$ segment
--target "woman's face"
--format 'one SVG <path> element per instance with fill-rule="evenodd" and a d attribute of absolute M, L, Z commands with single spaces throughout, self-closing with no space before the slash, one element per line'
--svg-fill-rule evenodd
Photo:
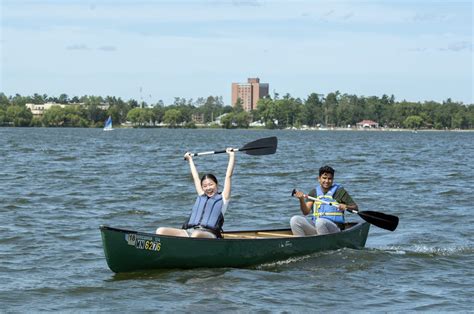
<path fill-rule="evenodd" d="M 204 192 L 208 197 L 212 197 L 213 195 L 217 193 L 217 184 L 211 179 L 207 178 L 202 181 L 201 186 Z"/>

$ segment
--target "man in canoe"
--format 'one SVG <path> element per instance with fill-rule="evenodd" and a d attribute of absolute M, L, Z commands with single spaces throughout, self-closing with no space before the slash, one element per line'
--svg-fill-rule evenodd
<path fill-rule="evenodd" d="M 192 154 L 188 152 L 183 157 L 189 161 L 190 168 L 193 178 L 194 183 L 198 196 L 193 207 L 190 215 L 188 219 L 183 225 L 182 229 L 166 227 L 161 227 L 156 230 L 156 234 L 187 237 L 221 238 L 221 232 L 224 221 L 224 215 L 227 209 L 231 195 L 231 180 L 233 172 L 235 160 L 235 153 L 233 148 L 227 148 L 226 152 L 229 156 L 229 158 L 224 185 L 223 193 L 218 193 L 218 182 L 216 178 L 213 174 L 206 174 L 199 178 L 199 174 L 193 161 Z"/>
<path fill-rule="evenodd" d="M 312 212 L 313 216 L 311 222 L 302 216 L 293 216 L 290 221 L 290 224 L 293 234 L 299 236 L 328 234 L 341 231 L 337 224 L 344 224 L 344 211 L 347 209 L 357 210 L 358 207 L 349 194 L 342 186 L 333 182 L 335 170 L 329 166 L 324 166 L 319 169 L 318 184 L 309 192 L 308 197 L 299 191 L 295 191 L 294 196 L 299 199 L 300 209 L 305 216 Z M 321 202 L 314 200 L 318 198 Z"/>

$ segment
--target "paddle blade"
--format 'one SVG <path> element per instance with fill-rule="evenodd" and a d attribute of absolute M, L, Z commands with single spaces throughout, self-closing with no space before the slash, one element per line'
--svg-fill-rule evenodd
<path fill-rule="evenodd" d="M 371 224 L 372 224 L 383 229 L 394 231 L 397 227 L 398 226 L 399 218 L 395 216 L 373 211 L 361 211 L 357 213 L 360 217 Z"/>
<path fill-rule="evenodd" d="M 276 152 L 277 146 L 277 137 L 267 137 L 269 138 L 264 138 L 248 143 L 243 147 L 238 150 L 250 155 L 266 155 L 273 154 Z"/>

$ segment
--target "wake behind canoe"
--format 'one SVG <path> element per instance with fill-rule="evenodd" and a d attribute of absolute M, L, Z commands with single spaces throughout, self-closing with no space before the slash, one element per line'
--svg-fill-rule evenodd
<path fill-rule="evenodd" d="M 286 259 L 291 257 L 305 255 L 317 252 L 345 248 L 361 249 L 365 246 L 370 226 L 366 221 L 358 223 L 348 223 L 342 232 L 327 235 L 300 237 L 293 236 L 290 229 L 256 230 L 223 232 L 223 239 L 190 238 L 159 235 L 104 226 L 100 226 L 104 251 L 108 266 L 112 271 L 117 273 L 141 270 L 173 268 L 220 267 L 246 267 Z"/>

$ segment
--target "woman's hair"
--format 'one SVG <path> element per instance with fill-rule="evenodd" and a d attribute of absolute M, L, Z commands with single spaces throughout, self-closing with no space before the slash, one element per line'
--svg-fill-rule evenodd
<path fill-rule="evenodd" d="M 215 182 L 216 186 L 218 184 L 218 180 L 217 179 L 213 174 L 209 173 L 204 175 L 201 177 L 201 186 L 203 182 L 206 179 L 210 179 Z"/>

